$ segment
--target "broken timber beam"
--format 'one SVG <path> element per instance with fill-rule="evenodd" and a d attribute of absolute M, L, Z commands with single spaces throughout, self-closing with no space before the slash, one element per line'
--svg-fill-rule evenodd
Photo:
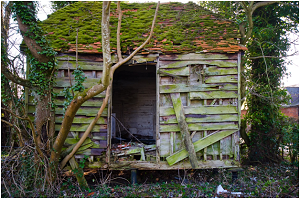
<path fill-rule="evenodd" d="M 193 143 L 193 144 L 195 151 L 196 152 L 197 152 L 214 143 L 236 132 L 238 130 L 225 130 L 221 131 L 217 131 L 204 137 L 201 139 Z M 172 155 L 167 157 L 166 159 L 169 165 L 171 166 L 189 156 L 189 154 L 187 150 L 185 149 L 181 149 Z"/>
<path fill-rule="evenodd" d="M 181 100 L 180 93 L 172 93 L 170 94 L 172 99 L 173 105 L 178 123 L 180 130 L 182 139 L 183 139 L 185 146 L 186 150 L 188 153 L 189 158 L 192 168 L 194 169 L 198 167 L 198 165 L 196 153 L 192 141 L 189 130 L 188 131 L 188 126 L 185 119 L 185 116 L 182 103 Z"/>

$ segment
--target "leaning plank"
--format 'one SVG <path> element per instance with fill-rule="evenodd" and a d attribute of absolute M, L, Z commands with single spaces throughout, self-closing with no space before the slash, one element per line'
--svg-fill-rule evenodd
<path fill-rule="evenodd" d="M 69 145 L 69 144 L 73 144 L 67 148 L 63 151 L 62 150 L 61 156 L 64 157 L 68 155 L 73 149 L 79 140 L 80 139 L 68 138 L 67 138 L 65 142 L 65 143 Z M 85 145 L 93 142 L 90 140 L 92 139 L 88 138 L 83 142 L 82 146 L 86 146 Z"/>
<path fill-rule="evenodd" d="M 190 92 L 190 98 L 191 100 L 200 99 L 212 99 L 219 98 L 217 99 L 224 98 L 236 98 L 238 97 L 237 92 L 233 91 L 210 91 L 208 92 Z"/>
<path fill-rule="evenodd" d="M 216 132 L 205 137 L 193 143 L 196 152 L 197 152 L 222 139 L 236 132 L 236 130 L 224 130 L 226 131 Z M 180 150 L 174 154 L 166 158 L 167 161 L 170 166 L 171 166 L 187 157 L 188 157 L 188 153 L 186 149 L 182 149 Z"/>
<path fill-rule="evenodd" d="M 180 93 L 170 93 L 172 100 L 178 123 L 178 125 L 180 129 L 182 139 L 185 145 L 185 147 L 188 152 L 189 159 L 193 169 L 198 167 L 196 153 L 194 149 L 194 146 L 191 139 L 190 134 L 187 123 L 186 124 L 185 117 L 183 107 L 181 100 L 181 98 Z"/>
<path fill-rule="evenodd" d="M 190 106 L 188 107 L 184 107 L 185 113 L 186 114 L 195 114 L 208 115 L 208 114 L 212 115 L 221 114 L 225 114 L 238 113 L 237 111 L 237 107 L 235 106 L 201 106 L 203 107 L 195 106 Z M 160 107 L 160 116 L 164 116 L 175 115 L 175 111 L 174 111 L 173 107 Z"/>

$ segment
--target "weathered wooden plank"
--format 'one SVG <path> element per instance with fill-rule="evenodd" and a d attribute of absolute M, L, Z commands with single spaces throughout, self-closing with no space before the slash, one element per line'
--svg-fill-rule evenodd
<path fill-rule="evenodd" d="M 156 54 L 150 54 L 145 56 L 141 55 L 137 55 L 135 56 L 131 59 L 133 64 L 140 63 L 155 62 L 156 62 L 157 58 L 160 55 Z"/>
<path fill-rule="evenodd" d="M 238 125 L 237 124 L 229 123 L 191 123 L 189 124 L 188 125 L 188 130 L 190 131 L 194 131 L 211 130 L 221 130 L 238 129 Z M 160 132 L 176 132 L 181 131 L 177 124 L 169 124 L 167 125 L 160 125 Z"/>
<path fill-rule="evenodd" d="M 237 83 L 238 81 L 238 76 L 236 75 L 229 75 L 227 76 L 212 76 L 208 77 L 205 79 L 205 83 Z"/>
<path fill-rule="evenodd" d="M 87 124 L 91 123 L 91 121 L 95 118 L 93 117 L 84 117 L 76 116 L 73 121 L 73 124 Z M 106 119 L 104 117 L 100 117 L 96 124 L 107 124 Z M 58 125 L 58 123 L 62 123 L 63 117 L 61 116 L 57 116 L 55 117 L 55 121 Z"/>
<path fill-rule="evenodd" d="M 190 65 L 212 65 L 220 67 L 235 67 L 237 66 L 237 62 L 235 60 L 234 62 L 230 61 L 210 60 L 204 61 L 205 60 L 200 61 L 202 60 L 195 61 L 191 60 L 192 61 L 160 61 L 160 68 L 178 68 Z"/>
<path fill-rule="evenodd" d="M 99 149 L 94 148 L 90 148 L 83 151 L 77 152 L 76 153 L 76 154 L 87 155 L 89 156 L 94 155 L 100 155 L 104 152 L 106 147 L 102 148 L 97 148 Z"/>
<path fill-rule="evenodd" d="M 80 125 L 72 125 L 70 131 L 74 131 L 78 132 L 80 131 L 84 131 L 88 128 L 89 124 L 81 124 L 83 125 L 78 126 Z M 106 129 L 107 127 L 107 125 L 95 125 L 92 130 L 92 132 L 98 132 L 102 129 Z M 55 131 L 59 131 L 61 127 L 61 125 L 57 124 L 55 126 Z"/>
<path fill-rule="evenodd" d="M 82 106 L 88 106 L 92 107 L 96 106 L 97 107 L 101 107 L 103 99 L 102 101 L 102 99 L 99 99 L 95 100 L 89 100 L 83 103 Z M 55 99 L 54 102 L 56 105 L 63 105 L 65 100 L 63 99 Z"/>
<path fill-rule="evenodd" d="M 160 76 L 169 76 L 165 74 L 167 73 L 172 75 L 181 76 L 189 76 L 189 68 L 187 67 L 180 67 L 182 68 L 170 69 L 160 69 L 159 71 L 163 73 L 160 73 Z"/>
<path fill-rule="evenodd" d="M 233 91 L 210 91 L 208 92 L 190 92 L 190 98 L 191 100 L 200 99 L 212 99 L 219 98 L 217 99 L 224 98 L 236 98 L 238 97 L 237 92 Z"/>
<path fill-rule="evenodd" d="M 63 88 L 55 88 L 54 87 L 53 92 L 57 94 L 57 96 L 64 96 L 63 92 L 62 94 Z M 104 90 L 103 92 L 93 97 L 94 98 L 105 98 L 105 93 L 106 93 Z M 77 91 L 75 91 L 74 94 L 75 95 L 79 92 Z"/>
<path fill-rule="evenodd" d="M 234 121 L 234 122 L 239 120 L 239 118 L 237 114 L 233 114 L 217 115 L 208 115 L 190 114 L 186 115 L 186 122 L 189 123 L 194 123 L 213 122 L 227 122 Z M 164 116 L 160 117 L 160 124 L 176 124 L 178 123 L 176 117 L 172 115 L 170 116 Z"/>
<path fill-rule="evenodd" d="M 203 107 L 195 106 L 187 106 L 189 107 L 184 107 L 185 113 L 186 114 L 195 114 L 208 115 L 223 114 L 238 113 L 237 108 L 236 106 L 201 106 Z M 160 116 L 164 116 L 175 115 L 175 111 L 174 111 L 173 107 L 160 107 Z"/>
<path fill-rule="evenodd" d="M 203 84 L 195 85 L 177 84 L 170 84 L 166 85 L 160 85 L 160 93 L 165 93 L 184 92 L 190 92 L 205 91 L 224 90 L 238 90 L 237 85 L 233 84 Z"/>
<path fill-rule="evenodd" d="M 182 103 L 180 93 L 170 93 L 171 97 L 176 116 L 181 134 L 182 139 L 185 145 L 185 147 L 188 152 L 189 159 L 193 169 L 198 167 L 196 153 L 194 149 L 194 146 L 191 139 L 190 134 L 187 123 L 186 124 L 185 118 L 185 114 L 184 112 Z"/>
<path fill-rule="evenodd" d="M 176 123 L 177 124 L 178 123 L 176 117 L 177 116 L 172 115 L 170 116 L 163 116 L 159 118 L 159 123 L 162 124 L 175 124 Z"/>
<path fill-rule="evenodd" d="M 204 60 L 225 59 L 237 59 L 237 55 L 223 54 L 216 53 L 218 54 L 208 53 L 188 53 L 190 54 L 174 55 L 175 54 L 169 55 L 160 55 L 160 60 Z"/>
<path fill-rule="evenodd" d="M 84 107 L 83 109 L 83 107 L 79 109 L 76 114 L 77 115 L 94 116 L 98 113 L 100 107 Z M 55 109 L 55 113 L 58 114 L 63 114 L 66 112 L 62 109 L 64 108 L 59 107 Z M 107 108 L 105 108 L 101 116 L 107 116 Z M 31 109 L 31 106 L 29 112 L 32 113 L 33 113 Z"/>
<path fill-rule="evenodd" d="M 67 138 L 64 143 L 64 145 L 72 145 L 76 144 L 79 140 L 79 138 Z M 87 144 L 92 143 L 91 139 L 89 137 L 87 138 L 86 139 L 83 143 L 82 146 L 86 145 Z"/>
<path fill-rule="evenodd" d="M 103 62 L 99 62 L 85 61 L 78 61 L 78 66 L 80 66 L 83 71 L 85 70 L 89 70 L 102 71 L 103 69 Z M 68 67 L 72 70 L 76 69 L 76 61 L 59 61 L 58 64 L 58 69 L 68 69 Z"/>
<path fill-rule="evenodd" d="M 159 60 L 156 65 L 156 107 L 155 116 L 156 114 L 155 123 L 155 129 L 156 149 L 156 163 L 159 163 L 160 161 L 160 140 L 159 123 L 159 113 L 160 101 L 159 86 L 162 78 L 160 77 L 158 73 L 159 67 Z"/>
<path fill-rule="evenodd" d="M 69 78 L 67 77 L 62 77 L 60 78 L 56 78 L 55 80 L 56 84 L 55 87 L 70 87 L 70 85 Z M 99 84 L 100 80 L 100 78 L 87 78 L 89 79 L 85 79 L 84 83 L 83 81 L 83 86 L 86 88 L 92 87 L 93 86 Z M 72 83 L 74 86 L 75 82 L 74 79 L 72 77 Z"/>
<path fill-rule="evenodd" d="M 160 157 L 166 157 L 170 155 L 170 133 L 160 133 L 160 140 L 159 138 L 160 144 Z"/>
<path fill-rule="evenodd" d="M 187 123 L 194 123 L 211 122 L 222 122 L 237 121 L 239 120 L 239 116 L 237 114 L 233 114 L 215 115 L 197 115 L 189 114 L 191 115 L 186 115 L 186 119 Z"/>
<path fill-rule="evenodd" d="M 237 68 L 219 68 L 217 67 L 212 66 L 205 68 L 204 73 L 205 76 L 224 75 L 233 75 L 238 74 Z"/>
<path fill-rule="evenodd" d="M 209 135 L 199 140 L 194 143 L 193 144 L 195 148 L 196 153 L 197 152 L 222 139 L 236 132 L 236 130 L 226 130 L 218 132 Z M 166 158 L 167 161 L 170 166 L 171 166 L 187 157 L 188 157 L 188 152 L 185 150 L 187 149 L 182 149 L 180 150 L 174 154 Z"/>
<path fill-rule="evenodd" d="M 144 161 L 123 161 L 115 163 L 111 163 L 110 165 L 105 164 L 103 161 L 96 161 L 92 163 L 89 163 L 88 167 L 91 168 L 96 168 L 106 170 L 108 169 L 117 170 L 131 169 L 133 168 L 141 170 L 162 170 L 160 171 L 168 170 L 189 169 L 191 169 L 191 165 L 190 165 L 189 161 L 182 161 L 178 163 L 175 165 L 171 166 L 165 161 L 160 162 L 160 163 Z M 224 161 L 216 160 L 209 160 L 205 161 L 198 161 L 199 167 L 199 169 L 223 168 L 235 168 L 240 166 L 240 162 L 233 160 L 222 160 Z"/>

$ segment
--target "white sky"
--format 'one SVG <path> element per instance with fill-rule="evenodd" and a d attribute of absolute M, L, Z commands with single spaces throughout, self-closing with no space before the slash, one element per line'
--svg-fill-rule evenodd
<path fill-rule="evenodd" d="M 286 77 L 283 78 L 283 86 L 289 86 L 297 84 L 299 85 L 300 79 L 300 66 L 299 47 L 299 40 L 297 43 L 298 45 L 292 47 L 288 54 L 292 54 L 297 51 L 298 51 L 297 55 L 291 56 L 287 58 L 288 61 L 292 61 L 293 63 L 292 65 L 288 65 L 287 67 L 287 71 L 290 75 Z M 38 18 L 42 21 L 46 19 L 47 18 L 47 14 L 51 14 L 52 12 L 50 4 L 50 1 L 40 1 L 40 6 L 38 14 Z M 299 35 L 291 35 L 292 39 L 296 39 Z M 138 0 L 129 0 L 129 2 L 135 2 Z M 163 0 L 160 2 L 167 2 L 170 0 Z M 184 0 L 180 2 L 187 2 L 190 0 Z"/>

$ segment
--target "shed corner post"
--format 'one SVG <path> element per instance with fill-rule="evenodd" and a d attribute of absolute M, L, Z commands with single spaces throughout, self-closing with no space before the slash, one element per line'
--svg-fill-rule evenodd
<path fill-rule="evenodd" d="M 159 164 L 160 162 L 160 140 L 159 123 L 160 111 L 159 98 L 160 100 L 159 93 L 159 88 L 160 82 L 159 69 L 159 54 L 157 58 L 156 71 L 156 163 Z"/>
<path fill-rule="evenodd" d="M 108 100 L 108 107 L 107 124 L 107 143 L 106 158 L 106 162 L 109 166 L 110 164 L 111 148 L 111 143 L 112 131 L 111 127 L 112 127 L 111 123 L 112 107 L 112 89 L 114 88 L 110 89 L 110 96 Z"/>

